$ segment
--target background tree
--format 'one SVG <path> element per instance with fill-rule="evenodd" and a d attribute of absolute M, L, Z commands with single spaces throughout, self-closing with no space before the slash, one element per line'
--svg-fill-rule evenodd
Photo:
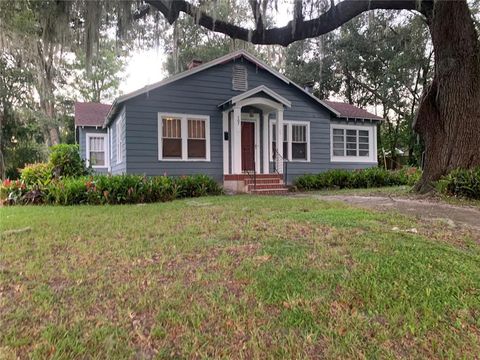
<path fill-rule="evenodd" d="M 76 52 L 75 60 L 71 66 L 74 78 L 72 85 L 80 94 L 83 100 L 89 102 L 110 102 L 119 95 L 119 87 L 122 79 L 121 75 L 125 68 L 125 55 L 116 48 L 116 43 L 112 40 L 103 40 L 99 46 L 99 50 L 92 55 L 89 69 L 87 65 L 86 53 L 80 49 Z"/>
<path fill-rule="evenodd" d="M 42 160 L 44 159 L 45 151 L 43 134 L 34 116 L 33 100 L 31 94 L 31 89 L 33 82 L 33 76 L 28 70 L 21 66 L 21 62 L 11 54 L 5 52 L 0 55 L 0 169 L 0 175 L 3 180 L 6 177 L 13 178 L 18 175 L 18 168 L 23 167 L 24 164 Z"/>

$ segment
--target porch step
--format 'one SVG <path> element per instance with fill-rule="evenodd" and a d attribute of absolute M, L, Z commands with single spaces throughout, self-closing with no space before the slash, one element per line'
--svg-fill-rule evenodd
<path fill-rule="evenodd" d="M 285 187 L 283 183 L 271 184 L 259 184 L 258 181 L 255 187 L 255 184 L 251 184 L 247 185 L 248 191 L 259 190 L 264 190 L 269 189 L 273 190 L 280 189 L 285 189 Z"/>
<path fill-rule="evenodd" d="M 230 181 L 241 180 L 253 179 L 253 174 L 225 174 L 224 176 L 224 180 Z M 283 175 L 275 174 L 256 174 L 256 176 L 257 180 L 262 179 L 283 179 Z"/>
<path fill-rule="evenodd" d="M 262 179 L 257 178 L 256 181 L 253 179 L 246 179 L 245 181 L 245 185 L 252 185 L 256 183 L 257 185 L 274 184 L 283 184 L 283 183 L 282 179 L 278 178 L 274 179 Z"/>
<path fill-rule="evenodd" d="M 288 193 L 288 188 L 284 187 L 283 188 L 273 189 L 270 188 L 266 189 L 261 189 L 253 190 L 249 191 L 249 193 L 257 195 L 284 195 Z"/>

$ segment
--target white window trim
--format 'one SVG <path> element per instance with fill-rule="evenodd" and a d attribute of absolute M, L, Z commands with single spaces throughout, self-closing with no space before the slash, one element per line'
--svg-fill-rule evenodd
<path fill-rule="evenodd" d="M 108 152 L 109 146 L 108 137 L 106 133 L 86 133 L 86 161 L 88 166 L 90 166 L 90 138 L 95 137 L 100 137 L 104 139 L 104 145 L 105 161 L 105 165 L 92 165 L 92 168 L 96 169 L 99 168 L 109 168 L 110 164 L 109 157 L 109 150 Z"/>
<path fill-rule="evenodd" d="M 330 148 L 331 162 L 341 162 L 364 163 L 377 163 L 377 153 L 376 126 L 345 125 L 341 124 L 330 124 Z M 369 132 L 369 157 L 355 156 L 333 156 L 333 129 L 354 130 L 365 130 Z"/>
<path fill-rule="evenodd" d="M 121 164 L 123 160 L 123 155 L 122 146 L 121 135 L 122 131 L 121 130 L 123 118 L 124 117 L 120 116 L 117 121 L 115 125 L 116 127 L 116 164 Z"/>
<path fill-rule="evenodd" d="M 311 143 L 310 132 L 310 121 L 302 121 L 284 120 L 282 124 L 288 126 L 287 142 L 288 140 L 288 156 L 286 159 L 290 162 L 311 162 L 311 154 L 310 147 Z M 297 125 L 306 126 L 307 153 L 307 159 L 292 159 L 292 125 Z M 269 151 L 270 155 L 269 158 L 272 163 L 273 161 L 273 148 L 272 144 L 273 140 L 273 125 L 276 124 L 276 120 L 271 120 L 269 126 L 269 135 L 268 139 L 269 141 Z M 283 147 L 283 140 L 282 145 Z"/>
<path fill-rule="evenodd" d="M 173 161 L 202 162 L 210 162 L 210 117 L 204 115 L 169 113 L 158 113 L 158 161 Z M 182 158 L 163 158 L 163 149 L 162 130 L 163 124 L 162 117 L 172 117 L 181 119 L 181 129 L 182 151 Z M 188 158 L 188 118 L 193 119 L 204 120 L 205 122 L 206 157 L 207 158 Z"/>

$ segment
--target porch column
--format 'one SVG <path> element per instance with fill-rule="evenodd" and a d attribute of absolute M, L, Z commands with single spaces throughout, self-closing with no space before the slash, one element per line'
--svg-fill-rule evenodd
<path fill-rule="evenodd" d="M 276 156 L 276 166 L 278 173 L 283 174 L 283 109 L 278 109 L 276 113 L 276 149 L 279 156 Z"/>
<path fill-rule="evenodd" d="M 263 137 L 262 141 L 263 161 L 263 173 L 268 175 L 269 171 L 269 118 L 269 114 L 271 113 L 265 112 L 263 114 Z"/>
<path fill-rule="evenodd" d="M 232 174 L 242 174 L 241 161 L 241 107 L 235 106 L 233 109 L 233 114 L 231 127 L 232 131 Z"/>

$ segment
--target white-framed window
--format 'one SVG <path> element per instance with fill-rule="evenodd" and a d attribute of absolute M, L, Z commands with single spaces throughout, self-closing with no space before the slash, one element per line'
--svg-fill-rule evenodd
<path fill-rule="evenodd" d="M 296 121 L 284 120 L 283 139 L 283 157 L 289 161 L 298 162 L 310 162 L 310 122 L 304 121 Z M 273 161 L 276 144 L 276 120 L 270 122 L 270 161 Z"/>
<path fill-rule="evenodd" d="M 184 114 L 158 113 L 158 159 L 164 161 L 210 161 L 210 120 L 209 116 Z"/>
<path fill-rule="evenodd" d="M 331 161 L 338 162 L 376 162 L 376 130 L 374 126 L 341 125 L 333 124 L 331 126 Z"/>
<path fill-rule="evenodd" d="M 108 139 L 107 134 L 95 133 L 86 133 L 86 159 L 88 164 L 92 166 L 92 168 L 105 168 L 109 167 L 108 155 L 107 151 L 108 147 Z"/>

